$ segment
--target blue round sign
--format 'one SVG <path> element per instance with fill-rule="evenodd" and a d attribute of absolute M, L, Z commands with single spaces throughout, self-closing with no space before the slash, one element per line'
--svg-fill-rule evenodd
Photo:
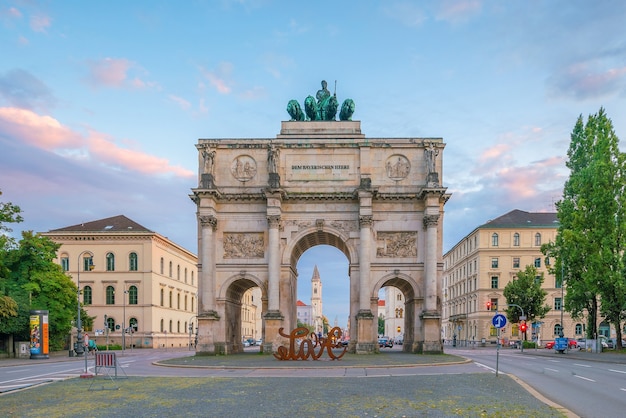
<path fill-rule="evenodd" d="M 503 328 L 506 324 L 506 318 L 504 315 L 500 314 L 496 314 L 492 319 L 492 323 L 494 327 L 499 328 Z"/>

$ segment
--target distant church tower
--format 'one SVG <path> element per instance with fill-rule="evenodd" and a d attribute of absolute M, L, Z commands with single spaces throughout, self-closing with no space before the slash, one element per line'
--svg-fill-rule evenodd
<path fill-rule="evenodd" d="M 311 302 L 313 314 L 313 322 L 315 326 L 315 332 L 323 332 L 322 303 L 322 284 L 318 269 L 316 265 L 315 265 L 311 282 L 312 289 L 311 290 Z"/>

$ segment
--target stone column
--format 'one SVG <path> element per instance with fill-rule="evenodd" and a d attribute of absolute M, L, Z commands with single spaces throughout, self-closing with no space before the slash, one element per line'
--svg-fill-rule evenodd
<path fill-rule="evenodd" d="M 437 312 L 437 250 L 438 246 L 437 237 L 437 228 L 439 215 L 425 215 L 423 221 L 426 231 L 425 278 L 425 311 L 430 313 Z"/>
<path fill-rule="evenodd" d="M 215 262 L 214 243 L 214 236 L 213 234 L 217 227 L 217 219 L 213 216 L 204 216 L 202 215 L 198 217 L 201 225 L 201 237 L 200 260 L 198 285 L 199 303 L 199 308 L 198 310 L 200 315 L 210 315 L 215 314 L 215 289 L 214 266 Z"/>
<path fill-rule="evenodd" d="M 268 258 L 268 288 L 269 298 L 268 311 L 276 311 L 276 312 L 280 310 L 280 296 L 279 292 L 280 278 L 280 249 L 279 232 L 280 216 L 276 215 L 271 215 L 267 217 L 269 229 Z"/>
<path fill-rule="evenodd" d="M 365 216 L 360 216 L 360 236 L 359 267 L 360 286 L 359 299 L 359 307 L 360 311 L 370 311 L 370 245 L 371 233 L 372 215 L 367 215 Z"/>

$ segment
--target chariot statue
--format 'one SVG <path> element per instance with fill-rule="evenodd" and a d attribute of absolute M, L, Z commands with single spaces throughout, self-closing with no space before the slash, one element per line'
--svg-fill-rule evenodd
<path fill-rule="evenodd" d="M 304 113 L 297 100 L 291 100 L 288 102 L 287 111 L 291 117 L 291 121 L 335 121 L 338 108 L 338 103 L 336 95 L 336 82 L 335 85 L 335 91 L 332 95 L 328 89 L 326 80 L 322 80 L 321 84 L 322 88 L 317 92 L 316 97 L 308 96 L 304 102 Z M 350 120 L 355 109 L 355 105 L 353 99 L 346 99 L 341 106 L 340 116 L 340 120 L 345 121 Z"/>

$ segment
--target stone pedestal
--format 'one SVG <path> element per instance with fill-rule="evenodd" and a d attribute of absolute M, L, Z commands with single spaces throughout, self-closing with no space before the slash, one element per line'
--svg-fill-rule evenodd
<path fill-rule="evenodd" d="M 216 342 L 216 339 L 219 334 L 220 319 L 218 314 L 214 311 L 197 315 L 197 338 L 196 353 L 199 355 L 212 355 L 225 354 L 225 346 L 224 342 Z"/>
<path fill-rule="evenodd" d="M 376 352 L 377 348 L 377 336 L 374 332 L 374 322 L 376 318 L 370 310 L 362 310 L 357 314 L 358 340 L 356 346 L 356 354 L 368 354 Z"/>
<path fill-rule="evenodd" d="M 263 352 L 269 354 L 274 352 L 278 346 L 282 345 L 284 339 L 279 334 L 279 329 L 284 326 L 284 317 L 280 311 L 269 311 L 264 315 L 265 329 L 265 338 L 262 347 Z M 282 333 L 289 334 L 291 330 L 285 328 Z"/>
<path fill-rule="evenodd" d="M 424 342 L 419 352 L 426 354 L 439 354 L 443 353 L 443 346 L 441 338 L 441 316 L 439 312 L 433 311 L 429 312 L 424 312 L 421 316 L 422 324 L 424 332 Z"/>

